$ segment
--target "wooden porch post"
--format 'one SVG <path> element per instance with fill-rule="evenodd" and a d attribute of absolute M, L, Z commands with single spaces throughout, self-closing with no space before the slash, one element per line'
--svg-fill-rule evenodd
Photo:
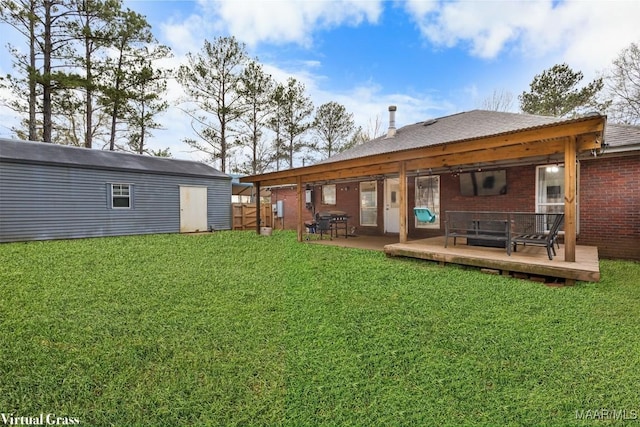
<path fill-rule="evenodd" d="M 298 242 L 302 242 L 303 238 L 303 218 L 304 200 L 303 196 L 304 196 L 302 185 L 302 180 L 301 176 L 296 177 L 297 185 L 297 200 L 298 204 L 297 209 L 297 215 L 298 219 L 297 224 L 297 238 Z"/>
<path fill-rule="evenodd" d="M 261 232 L 261 204 L 260 191 L 261 191 L 260 187 L 260 183 L 259 181 L 254 183 L 255 185 L 256 193 L 255 198 L 256 196 L 256 230 L 259 235 Z"/>
<path fill-rule="evenodd" d="M 576 226 L 577 222 L 576 207 L 577 194 L 576 167 L 576 137 L 572 136 L 566 139 L 564 154 L 564 182 L 565 186 L 564 207 L 565 218 L 564 227 L 564 239 L 565 261 L 571 262 L 575 262 L 576 236 Z"/>
<path fill-rule="evenodd" d="M 407 224 L 408 219 L 407 217 L 408 213 L 407 198 L 407 187 L 406 164 L 404 161 L 400 162 L 399 181 L 399 200 L 400 210 L 399 239 L 399 243 L 406 243 L 408 235 Z"/>

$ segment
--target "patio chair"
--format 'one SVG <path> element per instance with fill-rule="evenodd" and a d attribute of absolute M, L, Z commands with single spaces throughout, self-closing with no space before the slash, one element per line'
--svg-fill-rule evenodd
<path fill-rule="evenodd" d="M 527 245 L 545 246 L 550 260 L 556 255 L 555 246 L 556 245 L 559 232 L 564 220 L 564 214 L 556 214 L 555 219 L 549 231 L 550 232 L 539 232 L 524 234 L 518 234 L 511 237 L 511 244 L 513 247 L 513 251 L 516 252 L 518 244 Z"/>

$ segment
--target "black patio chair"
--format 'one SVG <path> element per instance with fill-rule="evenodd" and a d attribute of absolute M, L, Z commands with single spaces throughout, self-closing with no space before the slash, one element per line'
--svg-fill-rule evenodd
<path fill-rule="evenodd" d="M 555 214 L 555 219 L 549 231 L 550 232 L 538 232 L 523 234 L 516 234 L 511 237 L 511 244 L 513 247 L 513 251 L 516 252 L 518 244 L 525 245 L 530 244 L 528 245 L 544 246 L 546 247 L 548 256 L 551 261 L 556 254 L 555 247 L 557 241 L 559 232 L 564 220 L 564 214 Z"/>

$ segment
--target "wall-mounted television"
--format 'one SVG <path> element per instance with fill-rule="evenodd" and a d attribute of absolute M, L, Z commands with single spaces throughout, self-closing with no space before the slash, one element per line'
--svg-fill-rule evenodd
<path fill-rule="evenodd" d="M 507 190 L 506 174 L 506 170 L 495 170 L 493 171 L 481 171 L 465 173 L 460 173 L 460 191 L 463 196 L 486 196 L 506 194 Z"/>

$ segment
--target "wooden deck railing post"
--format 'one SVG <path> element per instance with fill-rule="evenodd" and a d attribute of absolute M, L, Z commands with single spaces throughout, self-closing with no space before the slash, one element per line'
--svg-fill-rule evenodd
<path fill-rule="evenodd" d="M 258 181 L 259 182 L 255 182 L 256 193 L 255 198 L 256 196 L 256 230 L 259 235 L 261 232 L 261 221 L 260 194 L 260 182 Z"/>
<path fill-rule="evenodd" d="M 298 242 L 302 242 L 303 238 L 303 218 L 304 200 L 303 195 L 302 180 L 301 176 L 297 176 L 297 203 L 298 201 L 297 210 L 297 215 L 298 219 L 297 224 L 297 238 Z"/>
<path fill-rule="evenodd" d="M 400 209 L 399 240 L 400 243 L 406 243 L 408 236 L 407 225 L 408 221 L 407 190 L 406 162 L 402 161 L 399 166 L 399 198 L 398 198 Z"/>
<path fill-rule="evenodd" d="M 564 239 L 565 261 L 570 262 L 575 262 L 576 240 L 576 189 L 577 185 L 576 176 L 576 159 L 576 136 L 566 138 L 564 154 L 564 183 L 565 187 L 564 206 L 565 219 L 564 228 Z"/>

